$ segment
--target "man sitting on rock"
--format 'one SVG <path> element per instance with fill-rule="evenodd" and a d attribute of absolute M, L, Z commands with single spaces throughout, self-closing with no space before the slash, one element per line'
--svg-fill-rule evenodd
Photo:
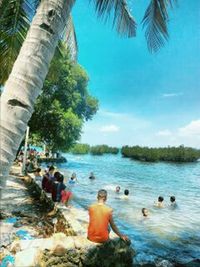
<path fill-rule="evenodd" d="M 105 242 L 109 240 L 109 226 L 111 226 L 112 230 L 122 239 L 125 241 L 129 241 L 128 237 L 124 235 L 121 234 L 118 229 L 114 222 L 112 215 L 112 209 L 108 206 L 105 203 L 107 199 L 107 191 L 103 189 L 102 189 L 98 191 L 98 195 L 97 196 L 98 202 L 93 204 L 89 207 L 89 221 L 88 234 L 88 238 L 89 240 L 97 243 L 101 243 Z"/>

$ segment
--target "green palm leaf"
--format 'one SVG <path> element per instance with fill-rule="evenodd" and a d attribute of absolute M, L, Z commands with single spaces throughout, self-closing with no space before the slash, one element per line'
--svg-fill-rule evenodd
<path fill-rule="evenodd" d="M 3 0 L 1 4 L 0 27 L 0 64 L 1 68 L 0 73 L 0 84 L 3 85 L 7 79 L 10 73 L 14 63 L 18 55 L 20 49 L 28 30 L 30 22 L 27 12 L 25 10 L 27 7 L 28 1 L 20 0 Z"/>
<path fill-rule="evenodd" d="M 63 41 L 68 48 L 72 59 L 74 61 L 78 60 L 77 59 L 78 47 L 76 34 L 74 26 L 72 17 L 70 16 L 65 27 L 62 38 Z"/>
<path fill-rule="evenodd" d="M 145 36 L 147 41 L 148 49 L 152 52 L 157 52 L 165 43 L 168 39 L 169 37 L 167 25 L 169 18 L 168 13 L 168 9 L 169 7 L 173 7 L 173 3 L 177 2 L 175 1 L 177 0 L 151 0 L 151 1 L 145 13 L 144 17 L 142 21 L 143 25 L 143 27 L 146 27 Z"/>
<path fill-rule="evenodd" d="M 131 15 L 128 8 L 127 3 L 125 0 L 94 0 L 96 10 L 99 16 L 104 18 L 106 20 L 109 18 L 112 13 L 114 17 L 113 22 L 113 27 L 115 27 L 118 33 L 125 36 L 131 37 L 136 35 L 136 23 L 134 19 Z"/>

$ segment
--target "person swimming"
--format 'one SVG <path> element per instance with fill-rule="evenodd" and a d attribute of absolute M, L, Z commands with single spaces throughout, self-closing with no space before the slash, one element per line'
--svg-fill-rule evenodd
<path fill-rule="evenodd" d="M 177 206 L 176 200 L 175 196 L 170 196 L 170 207 L 176 208 Z"/>
<path fill-rule="evenodd" d="M 89 178 L 89 179 L 94 180 L 95 178 L 94 174 L 95 173 L 91 172 Z"/>
<path fill-rule="evenodd" d="M 143 217 L 146 218 L 149 216 L 149 212 L 146 208 L 142 208 L 142 211 L 141 209 Z"/>
<path fill-rule="evenodd" d="M 164 202 L 163 204 L 164 198 L 161 196 L 159 196 L 158 199 L 158 201 L 154 203 L 154 206 L 161 208 L 165 207 L 164 206 Z"/>
<path fill-rule="evenodd" d="M 120 186 L 116 186 L 115 192 L 118 193 L 120 193 L 120 188 L 121 190 Z"/>
<path fill-rule="evenodd" d="M 129 199 L 129 190 L 127 189 L 124 190 L 124 195 L 119 197 L 121 198 L 119 199 Z"/>
<path fill-rule="evenodd" d="M 77 181 L 76 173 L 75 172 L 73 173 L 72 174 L 71 178 L 70 178 L 68 183 L 72 185 L 76 183 Z"/>

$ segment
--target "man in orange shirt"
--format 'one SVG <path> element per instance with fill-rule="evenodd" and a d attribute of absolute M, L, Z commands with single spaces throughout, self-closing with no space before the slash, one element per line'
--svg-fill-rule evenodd
<path fill-rule="evenodd" d="M 102 243 L 108 240 L 109 240 L 109 225 L 110 225 L 112 229 L 119 237 L 125 241 L 129 241 L 128 237 L 124 235 L 121 234 L 118 229 L 114 222 L 112 215 L 112 210 L 109 206 L 105 205 L 105 203 L 107 199 L 107 191 L 103 189 L 102 189 L 98 191 L 98 195 L 97 196 L 98 202 L 93 204 L 89 207 L 89 215 L 90 221 L 89 219 L 88 235 L 88 239 L 91 241 L 98 243 Z"/>

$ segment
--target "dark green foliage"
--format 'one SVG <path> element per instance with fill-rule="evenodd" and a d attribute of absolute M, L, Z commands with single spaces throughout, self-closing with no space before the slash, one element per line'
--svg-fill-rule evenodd
<path fill-rule="evenodd" d="M 70 149 L 69 153 L 70 152 L 74 154 L 88 154 L 90 151 L 90 146 L 87 144 L 76 144 Z"/>
<path fill-rule="evenodd" d="M 96 112 L 98 107 L 98 103 L 96 99 L 89 95 L 87 88 L 88 79 L 87 75 L 80 65 L 71 63 L 69 56 L 65 51 L 62 57 L 56 54 L 50 66 L 49 72 L 45 81 L 42 94 L 38 98 L 35 106 L 35 110 L 29 123 L 30 127 L 30 132 L 37 135 L 38 139 L 44 143 L 53 151 L 62 150 L 60 151 L 65 151 L 80 138 L 81 131 L 84 120 L 91 119 Z"/>
<path fill-rule="evenodd" d="M 101 145 L 91 146 L 91 147 L 87 144 L 76 144 L 68 151 L 74 154 L 86 154 L 90 153 L 94 155 L 112 154 L 117 154 L 119 153 L 119 149 L 115 147 L 110 147 L 107 145 Z"/>
<path fill-rule="evenodd" d="M 115 147 L 110 147 L 106 145 L 99 145 L 95 146 L 92 146 L 90 150 L 90 153 L 94 155 L 102 155 L 108 153 L 113 154 L 117 154 L 119 153 L 119 149 Z"/>
<path fill-rule="evenodd" d="M 157 148 L 152 148 L 136 146 L 131 147 L 127 146 L 123 146 L 121 152 L 124 157 L 129 157 L 138 160 L 150 162 L 162 161 L 177 162 L 193 162 L 197 161 L 200 157 L 200 150 L 199 150 L 192 148 L 181 146 L 177 147 Z"/>

